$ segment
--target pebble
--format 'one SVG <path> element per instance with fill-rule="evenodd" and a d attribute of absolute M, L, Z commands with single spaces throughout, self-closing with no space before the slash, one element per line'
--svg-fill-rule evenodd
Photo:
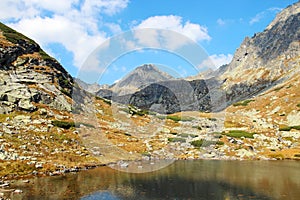
<path fill-rule="evenodd" d="M 15 192 L 13 193 L 22 193 L 23 191 L 19 189 L 17 189 L 13 191 Z"/>

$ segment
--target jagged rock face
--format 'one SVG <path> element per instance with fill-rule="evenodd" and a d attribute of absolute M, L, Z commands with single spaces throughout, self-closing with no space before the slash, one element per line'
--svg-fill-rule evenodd
<path fill-rule="evenodd" d="M 151 64 L 146 64 L 139 67 L 138 67 L 121 80 L 115 84 L 110 88 L 116 95 L 121 95 L 132 94 L 137 91 L 153 83 L 170 80 L 174 78 L 168 74 L 161 71 L 155 66 Z"/>
<path fill-rule="evenodd" d="M 220 83 L 212 78 L 208 80 L 196 80 L 192 81 L 180 80 L 174 80 L 154 83 L 135 93 L 131 95 L 116 96 L 111 100 L 124 104 L 128 104 L 133 105 L 142 109 L 154 111 L 159 113 L 168 114 L 183 111 L 193 110 L 208 111 L 215 111 L 223 109 L 224 103 L 220 101 L 225 95 L 217 89 L 220 88 Z M 215 99 L 211 99 L 212 96 Z"/>
<path fill-rule="evenodd" d="M 234 101 L 242 98 L 246 98 L 259 93 L 263 89 L 267 89 L 287 79 L 296 73 L 299 73 L 300 67 L 300 3 L 298 2 L 282 11 L 263 32 L 255 34 L 252 38 L 246 38 L 236 52 L 231 63 L 226 67 L 226 71 L 218 78 L 227 80 L 222 87 L 228 92 L 228 101 Z"/>
<path fill-rule="evenodd" d="M 73 86 L 73 79 L 57 61 L 51 58 L 41 50 L 38 44 L 26 37 L 2 24 L 0 24 L 0 96 L 0 102 L 1 106 L 0 113 L 7 113 L 15 110 L 34 111 L 36 108 L 36 103 L 46 104 L 56 109 L 71 111 L 71 97 Z"/>

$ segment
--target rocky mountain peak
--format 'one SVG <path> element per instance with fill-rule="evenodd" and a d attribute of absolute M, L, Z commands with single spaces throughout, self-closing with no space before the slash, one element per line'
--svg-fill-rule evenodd
<path fill-rule="evenodd" d="M 289 17 L 293 15 L 298 15 L 296 14 L 300 13 L 300 2 L 296 2 L 295 4 L 289 6 L 281 12 L 277 14 L 276 18 L 269 24 L 265 30 L 269 30 L 276 24 L 280 22 L 285 22 Z"/>
<path fill-rule="evenodd" d="M 153 83 L 174 79 L 172 76 L 158 69 L 155 65 L 151 64 L 145 64 L 141 66 L 140 66 L 135 69 L 114 85 L 110 88 L 113 92 L 119 95 L 122 95 L 131 94 L 143 88 L 152 83 Z"/>
<path fill-rule="evenodd" d="M 299 10 L 300 2 L 288 7 L 280 12 L 277 16 L 264 31 L 256 34 L 252 37 L 246 37 L 235 53 L 232 61 L 228 66 L 226 70 L 219 78 L 226 79 L 226 81 L 223 87 L 228 90 L 230 94 L 235 93 L 231 88 L 238 88 L 243 84 L 244 89 L 240 88 L 238 93 L 245 97 L 246 94 L 255 94 L 265 88 L 271 87 L 289 78 L 294 72 L 299 72 L 300 38 L 300 8 Z M 243 92 L 246 87 L 248 92 Z"/>

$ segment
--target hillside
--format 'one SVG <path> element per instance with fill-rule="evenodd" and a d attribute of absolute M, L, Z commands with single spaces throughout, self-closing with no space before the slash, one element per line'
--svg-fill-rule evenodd
<path fill-rule="evenodd" d="M 0 23 L 0 130 L 0 179 L 32 174 L 47 174 L 55 172 L 59 168 L 67 169 L 89 165 L 94 165 L 95 161 L 83 147 L 80 137 L 70 128 L 75 126 L 73 120 L 72 111 L 77 105 L 84 101 L 80 94 L 84 94 L 74 83 L 73 79 L 69 74 L 59 63 L 44 52 L 37 43 L 23 35 Z M 73 98 L 75 93 L 77 98 Z"/>

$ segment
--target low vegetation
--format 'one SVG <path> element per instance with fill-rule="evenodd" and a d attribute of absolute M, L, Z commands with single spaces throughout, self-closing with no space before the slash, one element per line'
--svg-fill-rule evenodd
<path fill-rule="evenodd" d="M 249 103 L 255 100 L 250 99 L 248 100 L 246 100 L 234 103 L 233 106 L 248 106 Z"/>
<path fill-rule="evenodd" d="M 216 144 L 217 145 L 222 145 L 225 143 L 221 141 L 213 141 L 201 139 L 200 140 L 196 140 L 191 142 L 190 144 L 197 148 L 204 147 L 205 147 Z"/>
<path fill-rule="evenodd" d="M 230 137 L 239 138 L 243 137 L 248 138 L 255 138 L 252 136 L 256 133 L 252 133 L 240 130 L 231 130 L 227 133 L 223 132 L 222 134 L 223 134 Z"/>
<path fill-rule="evenodd" d="M 113 104 L 112 103 L 111 100 L 107 99 L 97 96 L 95 96 L 96 100 L 101 100 L 105 103 L 109 105 Z"/>
<path fill-rule="evenodd" d="M 184 138 L 192 137 L 190 138 L 193 138 L 197 137 L 197 135 L 184 133 L 182 133 L 180 134 L 177 135 Z"/>
<path fill-rule="evenodd" d="M 195 119 L 191 117 L 182 116 L 182 117 L 174 115 L 175 116 L 166 116 L 166 119 L 169 119 L 175 121 L 173 122 L 186 121 L 191 121 Z"/>
<path fill-rule="evenodd" d="M 168 138 L 168 141 L 171 142 L 186 142 L 186 139 L 180 137 L 176 137 L 174 138 Z"/>
<path fill-rule="evenodd" d="M 36 44 L 33 40 L 18 32 L 5 25 L 1 23 L 0 24 L 0 28 L 3 32 L 3 34 L 7 40 L 11 42 L 12 43 L 17 44 L 19 41 L 24 40 L 31 44 Z M 48 55 L 48 54 L 41 49 L 39 51 L 40 56 L 45 60 L 50 59 L 54 59 Z"/>
<path fill-rule="evenodd" d="M 279 128 L 279 131 L 289 131 L 293 129 L 298 130 L 300 130 L 300 125 L 296 125 L 298 126 L 283 126 Z"/>
<path fill-rule="evenodd" d="M 200 126 L 193 126 L 191 127 L 199 130 L 202 130 L 202 127 Z"/>
<path fill-rule="evenodd" d="M 65 129 L 76 128 L 80 127 L 80 125 L 87 126 L 85 127 L 96 128 L 93 125 L 85 123 L 80 122 L 76 123 L 72 121 L 63 121 L 55 120 L 51 122 L 53 123 L 52 124 L 57 127 Z"/>

